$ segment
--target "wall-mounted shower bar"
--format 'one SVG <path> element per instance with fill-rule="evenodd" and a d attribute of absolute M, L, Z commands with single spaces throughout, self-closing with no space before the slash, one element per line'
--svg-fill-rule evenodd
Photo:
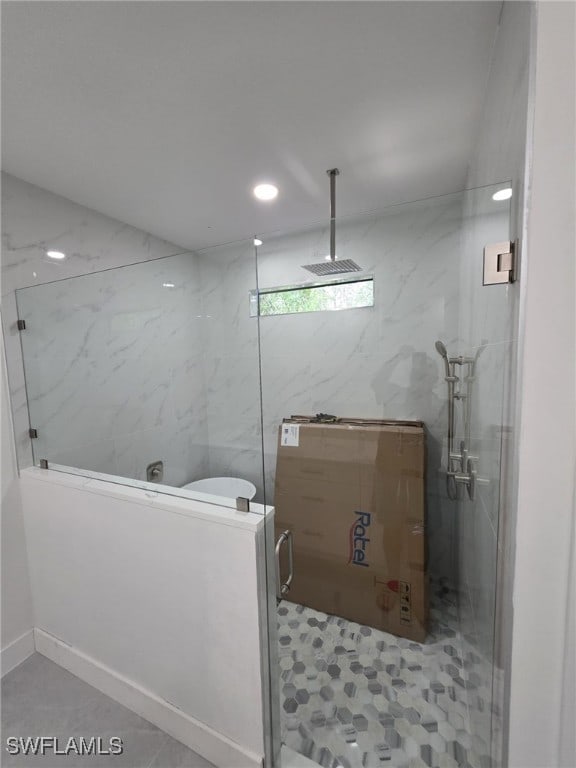
<path fill-rule="evenodd" d="M 463 485 L 467 487 L 469 497 L 473 500 L 475 496 L 476 472 L 475 463 L 477 459 L 469 455 L 471 420 L 472 389 L 475 378 L 475 369 L 480 349 L 474 358 L 461 356 L 449 357 L 445 346 L 442 341 L 437 341 L 434 346 L 443 359 L 445 368 L 445 380 L 448 386 L 447 462 L 446 477 L 447 493 L 450 499 L 455 500 L 459 498 L 458 491 L 458 485 Z M 464 416 L 464 438 L 460 443 L 459 452 L 454 451 L 455 427 L 455 404 L 457 400 L 465 401 Z M 462 379 L 456 373 L 456 366 L 467 366 L 466 374 Z M 464 392 L 460 387 L 461 383 L 465 384 Z"/>

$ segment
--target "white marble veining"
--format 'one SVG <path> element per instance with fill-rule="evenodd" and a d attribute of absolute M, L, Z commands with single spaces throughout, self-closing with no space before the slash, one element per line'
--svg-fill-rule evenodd
<path fill-rule="evenodd" d="M 264 501 L 263 487 L 259 349 L 258 344 L 258 321 L 249 315 L 249 292 L 256 287 L 256 255 L 252 240 L 207 249 L 197 253 L 205 318 L 202 337 L 205 380 L 205 405 L 207 432 L 207 464 L 209 477 L 223 475 L 241 477 L 250 481 L 257 487 L 256 501 Z"/>
<path fill-rule="evenodd" d="M 294 414 L 327 413 L 368 418 L 422 419 L 428 427 L 430 568 L 440 576 L 455 578 L 454 510 L 443 505 L 444 485 L 437 481 L 442 443 L 446 429 L 446 399 L 442 365 L 433 345 L 438 338 L 452 343 L 458 327 L 458 298 L 463 195 L 452 196 L 395 207 L 381 213 L 339 223 L 336 249 L 341 258 L 353 258 L 374 280 L 374 307 L 351 310 L 264 317 L 260 320 L 266 485 L 268 496 L 273 495 L 277 431 L 282 418 Z M 321 260 L 327 251 L 328 233 L 325 228 L 265 239 L 258 251 L 258 273 L 260 288 L 309 282 L 315 280 L 301 266 Z"/>
<path fill-rule="evenodd" d="M 165 465 L 164 483 L 177 486 L 208 475 L 236 474 L 253 481 L 263 494 L 257 323 L 247 313 L 247 293 L 256 286 L 256 260 L 252 241 L 192 254 L 167 243 L 5 174 L 3 178 L 3 318 L 20 466 L 27 466 L 43 457 L 57 463 L 143 480 L 147 464 L 161 458 Z M 45 257 L 48 247 L 66 252 L 66 260 L 57 263 Z M 28 431 L 31 422 L 38 431 L 33 458 Z M 16 330 L 17 316 L 27 321 L 24 335 Z M 21 341 L 26 365 L 24 376 Z"/>
<path fill-rule="evenodd" d="M 201 338 L 203 316 L 196 257 L 188 253 L 17 291 L 19 316 L 26 321 L 26 331 L 22 336 L 31 422 L 40 434 L 34 445 L 36 457 L 144 480 L 146 464 L 161 458 L 165 463 L 165 483 L 178 486 L 201 475 L 205 468 L 206 434 Z"/>
<path fill-rule="evenodd" d="M 3 173 L 2 313 L 18 459 L 21 467 L 33 464 L 27 407 L 40 437 L 33 443 L 37 455 L 59 463 L 77 465 L 99 471 L 142 477 L 146 464 L 156 458 L 166 458 L 168 481 L 178 485 L 205 471 L 206 464 L 203 369 L 199 344 L 203 319 L 194 255 L 168 243 Z M 21 314 L 29 323 L 24 335 L 17 331 L 16 290 Z M 48 248 L 64 251 L 67 259 L 57 262 L 45 257 Z M 21 340 L 26 358 L 27 379 L 24 375 Z M 174 288 L 163 288 L 162 282 L 174 283 Z"/>
<path fill-rule="evenodd" d="M 165 256 L 185 250 L 140 230 L 108 217 L 3 172 L 2 186 L 3 231 L 2 236 L 2 295 L 19 288 Z M 53 261 L 46 256 L 46 250 L 56 250 L 66 253 L 65 261 Z"/>

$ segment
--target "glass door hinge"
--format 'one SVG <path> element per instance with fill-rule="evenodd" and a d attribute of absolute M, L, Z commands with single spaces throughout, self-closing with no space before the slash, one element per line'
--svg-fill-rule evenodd
<path fill-rule="evenodd" d="M 31 428 L 29 430 L 29 437 L 32 439 L 38 438 L 38 433 L 37 429 Z"/>
<path fill-rule="evenodd" d="M 17 322 L 17 328 L 20 332 L 21 331 L 26 329 L 26 324 L 25 320 L 21 319 L 18 319 Z"/>
<path fill-rule="evenodd" d="M 40 459 L 39 464 L 40 468 L 44 469 L 48 469 L 49 468 L 47 459 Z"/>
<path fill-rule="evenodd" d="M 490 285 L 511 283 L 515 281 L 515 244 L 509 241 L 503 241 L 485 246 L 484 251 L 483 285 Z"/>

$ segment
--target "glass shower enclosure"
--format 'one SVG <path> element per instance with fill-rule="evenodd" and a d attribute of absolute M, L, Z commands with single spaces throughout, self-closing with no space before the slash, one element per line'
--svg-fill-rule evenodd
<path fill-rule="evenodd" d="M 283 506 L 277 561 L 267 556 L 268 581 L 277 588 L 278 602 L 268 608 L 271 746 L 266 762 L 276 764 L 281 742 L 283 765 L 297 754 L 326 767 L 498 765 L 501 716 L 495 635 L 501 455 L 507 433 L 506 414 L 512 344 L 513 298 L 509 284 L 483 286 L 484 246 L 510 240 L 510 202 L 492 200 L 502 184 L 390 207 L 377 213 L 341 219 L 337 225 L 336 256 L 356 262 L 361 271 L 321 278 L 302 268 L 325 261 L 330 248 L 328 224 L 260 236 L 260 247 L 249 240 L 21 289 L 17 295 L 34 461 L 39 466 L 231 507 L 246 499 L 257 513 Z M 338 482 L 356 515 L 371 513 L 370 500 L 345 475 L 355 456 L 369 455 L 369 429 L 420 430 L 427 448 L 411 488 L 420 488 L 426 619 L 420 641 L 362 621 L 335 603 L 324 589 L 325 603 L 303 585 L 303 572 L 317 572 L 319 584 L 340 557 L 354 590 L 354 557 L 348 563 L 348 538 L 340 551 L 328 533 L 345 529 L 332 502 Z M 296 447 L 301 423 L 321 428 L 325 449 L 336 429 L 359 430 L 354 449 L 332 453 L 330 495 L 314 474 L 312 454 L 295 471 L 289 449 Z M 308 510 L 323 509 L 325 516 L 298 518 L 300 505 L 286 506 L 283 490 L 297 486 L 298 472 L 306 474 Z M 385 610 L 400 610 L 404 580 L 383 572 L 391 597 Z M 202 482 L 223 478 L 246 482 L 226 493 Z M 387 542 L 365 534 L 364 553 L 386 552 Z M 415 526 L 414 497 L 403 496 L 404 510 Z M 381 462 L 385 475 L 397 464 Z"/>
<path fill-rule="evenodd" d="M 258 329 L 245 310 L 246 296 L 256 283 L 256 264 L 253 242 L 249 241 L 186 253 L 22 289 L 17 292 L 18 313 L 27 330 L 21 334 L 34 458 L 36 465 L 46 461 L 51 469 L 105 477 L 111 481 L 209 501 L 236 507 L 236 496 L 264 500 L 261 452 Z M 232 478 L 246 481 L 248 485 L 230 486 L 230 496 L 225 483 L 213 493 L 204 481 L 215 478 Z"/>
<path fill-rule="evenodd" d="M 280 738 L 287 747 L 325 767 L 498 765 L 501 719 L 495 634 L 501 450 L 507 433 L 506 408 L 512 349 L 512 285 L 483 285 L 483 248 L 510 240 L 510 203 L 492 199 L 498 185 L 391 207 L 378 213 L 341 220 L 337 226 L 336 257 L 354 261 L 362 270 L 311 281 L 305 266 L 329 259 L 329 226 L 269 235 L 258 249 L 258 276 L 266 503 L 275 507 L 277 536 L 293 545 L 282 544 L 279 551 L 278 665 L 273 671 L 280 690 Z M 411 454 L 422 430 L 426 455 Z"/>

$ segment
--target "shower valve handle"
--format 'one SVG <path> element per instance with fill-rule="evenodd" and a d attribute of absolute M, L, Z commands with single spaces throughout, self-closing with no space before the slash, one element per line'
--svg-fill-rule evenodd
<path fill-rule="evenodd" d="M 477 474 L 473 458 L 468 458 L 467 465 L 467 472 L 469 477 L 469 481 L 467 489 L 470 500 L 474 500 L 475 498 Z"/>
<path fill-rule="evenodd" d="M 468 472 L 469 458 L 469 452 L 465 445 L 464 441 L 461 441 L 460 446 L 460 460 L 462 472 Z"/>

